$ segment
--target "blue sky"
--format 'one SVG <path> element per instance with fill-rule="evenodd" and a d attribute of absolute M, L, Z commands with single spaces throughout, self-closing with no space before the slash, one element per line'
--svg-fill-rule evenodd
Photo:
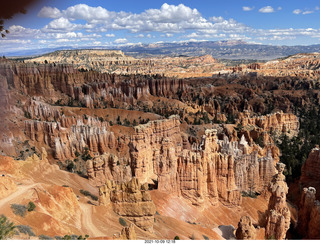
<path fill-rule="evenodd" d="M 308 0 L 228 0 L 221 1 L 207 0 L 169 0 L 165 1 L 157 0 L 140 1 L 118 0 L 109 1 L 103 0 L 80 1 L 72 0 L 43 0 L 28 9 L 26 15 L 20 14 L 5 23 L 5 27 L 11 32 L 6 38 L 0 40 L 0 47 L 8 51 L 53 47 L 72 46 L 76 47 L 97 46 L 127 45 L 137 43 L 174 42 L 213 40 L 242 40 L 253 43 L 280 45 L 307 45 L 320 43 L 320 1 Z"/>

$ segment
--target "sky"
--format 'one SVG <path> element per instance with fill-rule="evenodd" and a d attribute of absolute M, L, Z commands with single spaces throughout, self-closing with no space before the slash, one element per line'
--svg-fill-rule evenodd
<path fill-rule="evenodd" d="M 251 43 L 274 45 L 308 45 L 320 43 L 320 0 L 185 0 L 169 0 L 165 1 L 157 0 L 84 0 L 80 1 L 70 0 L 42 0 L 27 9 L 27 14 L 17 14 L 12 19 L 5 22 L 5 28 L 11 32 L 4 38 L 0 39 L 0 49 L 8 51 L 15 51 L 44 48 L 52 48 L 68 46 L 83 48 L 90 46 L 105 47 L 146 43 L 169 42 L 202 41 L 241 40 Z"/>

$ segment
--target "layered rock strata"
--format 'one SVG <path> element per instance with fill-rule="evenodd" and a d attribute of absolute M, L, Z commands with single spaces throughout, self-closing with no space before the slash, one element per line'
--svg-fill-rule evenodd
<path fill-rule="evenodd" d="M 286 238 L 286 234 L 290 226 L 290 212 L 288 208 L 286 200 L 286 196 L 288 192 L 288 187 L 285 181 L 285 175 L 284 177 L 283 172 L 285 165 L 281 163 L 277 163 L 276 168 L 278 172 L 273 178 L 270 184 L 269 189 L 271 194 L 269 202 L 268 210 L 267 214 L 266 235 L 266 239 L 270 239 L 283 240 Z"/>
<path fill-rule="evenodd" d="M 101 186 L 99 189 L 99 205 L 107 205 L 111 204 L 114 212 L 132 222 L 137 226 L 147 231 L 153 232 L 154 216 L 156 211 L 155 206 L 148 191 L 148 184 L 140 184 L 138 178 L 134 178 L 126 183 L 117 184 L 113 181 L 107 181 L 105 185 Z"/>
<path fill-rule="evenodd" d="M 299 120 L 294 114 L 288 113 L 279 112 L 262 116 L 254 116 L 253 118 L 247 110 L 239 115 L 239 119 L 238 122 L 243 126 L 251 125 L 256 126 L 262 129 L 264 130 L 262 131 L 274 132 L 279 134 L 284 133 L 297 133 L 299 129 Z"/>
<path fill-rule="evenodd" d="M 86 162 L 87 168 L 87 173 L 90 185 L 99 186 L 106 184 L 109 179 L 118 183 L 124 182 L 128 182 L 132 177 L 132 172 L 130 166 L 126 165 L 120 164 L 118 157 L 112 154 L 108 153 L 103 154 L 95 157 L 93 159 Z"/>

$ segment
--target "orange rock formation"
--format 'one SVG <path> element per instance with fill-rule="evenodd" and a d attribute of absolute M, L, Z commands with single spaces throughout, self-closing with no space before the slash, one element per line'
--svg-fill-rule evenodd
<path fill-rule="evenodd" d="M 139 227 L 147 231 L 153 232 L 154 216 L 156 211 L 155 206 L 148 191 L 148 184 L 140 185 L 138 178 L 134 178 L 126 183 L 117 184 L 113 181 L 107 181 L 105 185 L 101 186 L 99 189 L 99 201 L 100 205 L 109 205 L 111 202 L 113 209 L 113 211 L 119 215 L 124 217 Z"/>
<path fill-rule="evenodd" d="M 256 238 L 256 230 L 254 226 L 253 227 L 252 219 L 248 216 L 242 216 L 238 225 L 238 227 L 236 231 L 236 239 L 239 240 L 255 240 Z"/>
<path fill-rule="evenodd" d="M 320 203 L 316 198 L 316 189 L 312 187 L 308 187 L 310 188 L 304 188 L 301 196 L 301 200 L 299 209 L 298 222 L 297 230 L 301 236 L 302 236 L 309 239 L 320 239 Z"/>
<path fill-rule="evenodd" d="M 286 238 L 286 234 L 290 226 L 290 212 L 287 205 L 286 199 L 286 195 L 288 192 L 288 187 L 285 181 L 285 175 L 284 177 L 283 172 L 285 165 L 281 163 L 277 163 L 276 167 L 278 172 L 273 178 L 269 187 L 269 190 L 271 194 L 269 204 L 267 216 L 266 235 L 266 239 L 270 239 L 283 240 Z"/>

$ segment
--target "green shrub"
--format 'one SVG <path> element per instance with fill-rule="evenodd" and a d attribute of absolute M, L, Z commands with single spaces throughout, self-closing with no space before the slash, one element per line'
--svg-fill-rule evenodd
<path fill-rule="evenodd" d="M 0 217 L 0 240 L 4 240 L 10 238 L 13 234 L 14 236 L 14 230 L 16 227 L 15 228 L 14 223 L 9 221 L 6 216 L 2 215 Z"/>
<path fill-rule="evenodd" d="M 34 210 L 36 207 L 36 205 L 31 201 L 30 201 L 27 206 L 27 210 L 30 212 Z"/>
<path fill-rule="evenodd" d="M 92 194 L 88 191 L 84 190 L 81 189 L 80 192 L 82 194 L 85 196 L 87 196 L 91 197 L 92 200 L 97 201 L 98 199 L 98 197 Z"/>
<path fill-rule="evenodd" d="M 203 237 L 205 240 L 209 240 L 209 238 L 205 235 L 203 235 Z"/>
<path fill-rule="evenodd" d="M 24 234 L 28 234 L 30 236 L 36 236 L 34 232 L 33 232 L 31 227 L 26 225 L 18 225 L 16 226 L 19 232 Z"/>
<path fill-rule="evenodd" d="M 174 239 L 175 240 L 180 240 L 179 236 L 175 236 Z"/>
<path fill-rule="evenodd" d="M 119 222 L 122 226 L 126 227 L 127 225 L 126 221 L 122 218 L 120 216 L 119 221 Z"/>
<path fill-rule="evenodd" d="M 27 209 L 28 208 L 24 205 L 16 204 L 12 204 L 11 206 L 13 213 L 22 217 L 24 217 L 26 213 Z"/>
<path fill-rule="evenodd" d="M 75 164 L 71 161 L 72 162 L 68 162 L 66 169 L 70 172 L 71 172 L 76 168 Z"/>
<path fill-rule="evenodd" d="M 54 240 L 52 237 L 44 235 L 40 235 L 38 236 L 40 240 Z"/>
<path fill-rule="evenodd" d="M 66 235 L 63 237 L 54 237 L 58 240 L 57 238 L 59 238 L 59 240 L 86 240 L 89 236 L 90 235 L 85 235 L 84 238 L 81 234 L 80 236 L 76 235 Z"/>

